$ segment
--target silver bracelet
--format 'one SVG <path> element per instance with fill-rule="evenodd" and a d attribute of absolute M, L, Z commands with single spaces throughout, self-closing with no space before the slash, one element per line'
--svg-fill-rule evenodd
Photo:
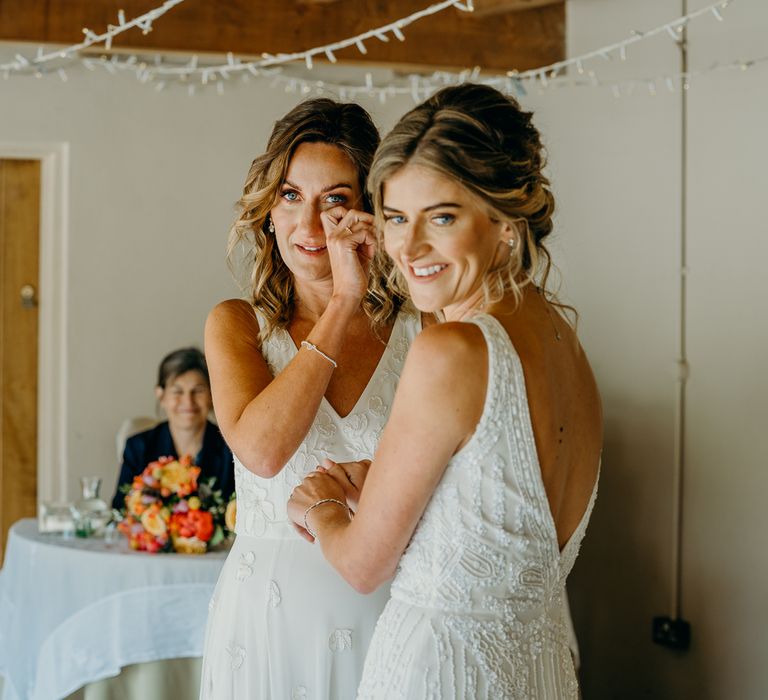
<path fill-rule="evenodd" d="M 315 345 L 307 340 L 303 340 L 300 344 L 301 347 L 305 347 L 317 353 L 326 360 L 332 364 L 334 368 L 337 368 L 337 362 L 329 356 L 323 352 Z"/>
<path fill-rule="evenodd" d="M 309 506 L 304 513 L 304 527 L 311 536 L 316 539 L 317 535 L 310 527 L 307 520 L 308 514 L 315 508 L 326 503 L 334 503 L 339 505 L 346 509 L 349 517 L 350 513 L 350 509 L 345 503 L 333 498 L 326 498 L 317 501 Z"/>

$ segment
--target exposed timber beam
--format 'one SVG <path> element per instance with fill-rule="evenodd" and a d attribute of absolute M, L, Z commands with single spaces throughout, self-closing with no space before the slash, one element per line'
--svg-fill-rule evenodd
<path fill-rule="evenodd" d="M 480 17 L 527 10 L 553 5 L 564 5 L 565 0 L 474 0 L 474 12 L 475 16 Z M 327 0 L 304 0 L 307 1 L 329 1 Z"/>
<path fill-rule="evenodd" d="M 219 53 L 230 51 L 241 56 L 300 51 L 337 41 L 393 21 L 427 6 L 426 0 L 361 0 L 338 2 L 295 0 L 228 0 L 224 2 L 189 0 L 164 15 L 148 35 L 133 30 L 117 37 L 112 48 L 119 50 Z M 464 68 L 478 66 L 487 70 L 529 69 L 563 59 L 565 48 L 565 5 L 561 2 L 519 11 L 502 11 L 488 16 L 469 14 L 452 8 L 418 21 L 405 29 L 406 41 L 402 43 L 390 35 L 390 41 L 369 40 L 365 56 L 352 48 L 337 53 L 339 62 L 359 62 L 391 66 Z M 116 0 L 0 0 L 0 40 L 55 44 L 73 44 L 81 41 L 83 26 L 99 32 L 116 20 Z M 127 17 L 135 17 L 159 5 L 161 0 L 120 0 Z M 475 0 L 476 5 L 490 4 L 500 0 Z M 505 0 L 510 7 L 526 3 Z"/>

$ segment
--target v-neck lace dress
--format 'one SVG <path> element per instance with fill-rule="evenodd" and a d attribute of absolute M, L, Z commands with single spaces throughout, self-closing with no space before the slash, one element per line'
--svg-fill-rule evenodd
<path fill-rule="evenodd" d="M 385 350 L 372 377 L 351 412 L 341 418 L 324 397 L 309 432 L 282 471 L 270 480 L 251 473 L 235 458 L 235 476 L 237 499 L 236 539 L 226 561 L 210 603 L 201 680 L 202 700 L 347 700 L 355 697 L 366 653 L 377 619 L 390 595 L 388 585 L 369 597 L 356 593 L 324 559 L 319 546 L 308 543 L 296 533 L 287 516 L 286 505 L 292 489 L 326 457 L 338 462 L 372 459 L 389 413 L 408 348 L 421 328 L 420 318 L 402 310 L 397 317 Z M 287 331 L 278 330 L 263 343 L 262 352 L 275 377 L 294 357 L 298 350 Z"/>
<path fill-rule="evenodd" d="M 480 315 L 472 319 L 484 333 L 489 353 L 488 387 L 483 412 L 473 437 L 451 460 L 399 564 L 391 586 L 391 598 L 379 620 L 369 651 L 358 696 L 359 700 L 576 700 L 578 691 L 564 616 L 565 584 L 583 538 L 596 495 L 596 486 L 581 522 L 561 552 L 540 471 L 521 362 L 504 328 L 492 316 Z"/>

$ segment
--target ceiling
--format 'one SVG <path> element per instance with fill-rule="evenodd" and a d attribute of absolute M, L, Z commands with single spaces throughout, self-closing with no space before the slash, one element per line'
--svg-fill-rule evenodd
<path fill-rule="evenodd" d="M 244 57 L 258 56 L 262 53 L 288 53 L 325 45 L 389 23 L 426 7 L 429 0 L 233 0 L 224 2 L 188 0 L 161 17 L 147 36 L 134 29 L 115 38 L 112 51 L 207 53 L 231 53 Z M 390 34 L 388 43 L 373 38 L 365 43 L 366 54 L 353 47 L 337 52 L 338 63 L 352 63 L 412 70 L 420 68 L 471 68 L 477 66 L 490 71 L 524 70 L 560 61 L 565 55 L 565 0 L 474 0 L 475 12 L 467 13 L 452 7 L 419 20 L 404 29 L 406 39 L 403 43 Z M 116 24 L 118 3 L 114 0 L 1 0 L 0 5 L 0 40 L 69 45 L 82 41 L 84 26 L 101 33 L 109 24 Z M 120 0 L 119 5 L 130 20 L 162 4 L 161 0 Z"/>

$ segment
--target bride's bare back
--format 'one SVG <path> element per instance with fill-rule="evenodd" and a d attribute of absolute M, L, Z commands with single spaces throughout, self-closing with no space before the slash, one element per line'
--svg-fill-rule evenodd
<path fill-rule="evenodd" d="M 536 289 L 528 287 L 524 292 L 522 303 L 515 309 L 512 295 L 489 310 L 504 326 L 521 360 L 525 375 L 527 394 L 543 481 L 557 531 L 559 544 L 562 548 L 578 525 L 587 507 L 596 481 L 603 436 L 601 404 L 593 373 L 574 330 Z"/>

